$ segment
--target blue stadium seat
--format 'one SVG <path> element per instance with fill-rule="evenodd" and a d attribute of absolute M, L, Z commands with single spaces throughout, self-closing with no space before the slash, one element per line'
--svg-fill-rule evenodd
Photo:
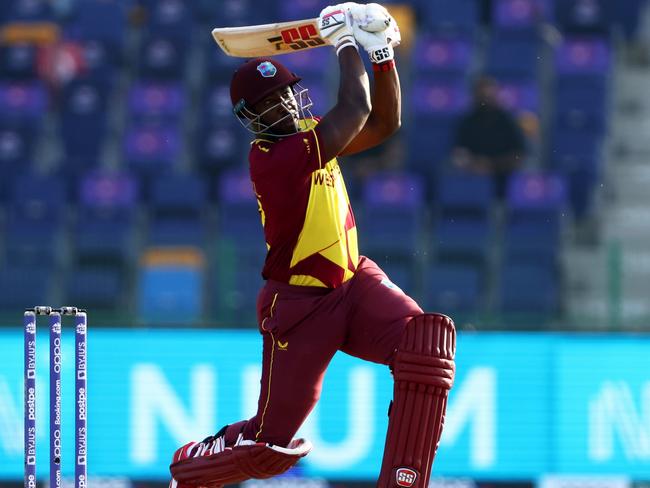
<path fill-rule="evenodd" d="M 465 264 L 435 263 L 427 268 L 424 295 L 425 309 L 443 313 L 456 317 L 459 313 L 470 314 L 481 310 L 483 306 L 483 275 L 479 268 Z"/>
<path fill-rule="evenodd" d="M 479 11 L 478 2 L 474 0 L 456 0 L 452 2 L 445 0 L 430 0 L 422 2 L 424 9 L 422 21 L 425 26 L 435 32 L 454 35 L 460 34 L 473 34 L 479 22 Z"/>
<path fill-rule="evenodd" d="M 198 11 L 203 19 L 206 19 L 210 26 L 219 27 L 228 27 L 248 25 L 259 23 L 270 23 L 272 19 L 285 20 L 285 17 L 278 17 L 276 11 L 276 2 L 262 2 L 255 0 L 222 0 L 218 2 L 211 0 L 198 0 Z M 318 10 L 310 10 L 310 14 L 306 17 L 298 17 L 297 19 L 309 18 L 317 14 Z M 301 2 L 299 1 L 294 3 L 297 11 Z M 287 17 L 286 20 L 292 20 Z"/>
<path fill-rule="evenodd" d="M 197 216 L 191 217 L 187 216 L 182 218 L 176 217 L 153 217 L 150 222 L 147 238 L 148 245 L 159 246 L 193 246 L 200 249 L 204 248 L 206 244 L 207 232 L 207 224 L 203 218 Z"/>
<path fill-rule="evenodd" d="M 559 131 L 570 130 L 582 130 L 600 134 L 604 134 L 607 124 L 608 87 L 606 79 L 601 76 L 585 77 L 565 76 L 559 78 L 555 87 L 555 112 L 554 116 L 555 126 Z"/>
<path fill-rule="evenodd" d="M 238 166 L 245 160 L 246 156 L 247 147 L 244 140 L 246 134 L 244 129 L 240 127 L 229 127 L 211 126 L 203 125 L 197 135 L 196 140 L 195 159 L 202 172 L 206 173 L 209 175 L 215 175 L 224 170 Z"/>
<path fill-rule="evenodd" d="M 615 7 L 606 0 L 591 0 L 587 1 L 567 0 L 555 1 L 555 15 L 558 26 L 565 32 L 590 33 L 600 33 L 604 34 L 608 33 L 613 23 L 613 17 L 615 12 L 619 7 L 618 3 Z M 621 5 L 628 3 L 623 1 Z"/>
<path fill-rule="evenodd" d="M 171 325 L 189 324 L 196 323 L 201 318 L 203 305 L 203 277 L 201 269 L 189 266 L 171 265 L 148 266 L 141 270 L 139 280 L 138 315 L 144 323 L 150 324 Z"/>
<path fill-rule="evenodd" d="M 495 199 L 495 191 L 493 179 L 488 176 L 456 171 L 441 174 L 436 190 L 437 204 L 441 216 L 448 218 L 459 217 L 472 217 L 487 218 Z"/>
<path fill-rule="evenodd" d="M 110 87 L 106 82 L 86 80 L 73 80 L 64 86 L 62 93 L 60 115 L 60 129 L 66 157 L 73 159 L 82 159 L 86 161 L 97 161 L 106 135 L 108 122 L 107 111 L 110 92 Z"/>
<path fill-rule="evenodd" d="M 199 177 L 190 173 L 171 172 L 157 177 L 152 182 L 150 201 L 150 207 L 156 217 L 196 217 L 202 214 L 207 198 L 207 190 L 205 182 Z"/>
<path fill-rule="evenodd" d="M 499 303 L 501 312 L 508 314 L 523 314 L 531 317 L 531 325 L 540 326 L 539 320 L 553 318 L 559 311 L 559 284 L 555 272 L 542 265 L 531 263 L 522 264 L 506 262 L 500 275 Z"/>
<path fill-rule="evenodd" d="M 504 243 L 505 260 L 511 263 L 533 263 L 539 265 L 545 264 L 549 270 L 557 270 L 560 251 L 560 242 L 563 223 L 562 215 L 567 205 L 567 191 L 564 179 L 557 175 L 528 172 L 522 172 L 512 176 L 509 183 L 507 199 L 507 216 Z"/>
<path fill-rule="evenodd" d="M 151 80 L 174 80 L 178 81 L 184 79 L 188 62 L 188 47 L 177 44 L 172 40 L 156 34 L 149 34 L 144 37 L 141 43 L 140 55 L 137 69 L 139 78 Z"/>
<path fill-rule="evenodd" d="M 535 38 L 514 38 L 500 34 L 493 34 L 489 44 L 486 56 L 486 66 L 485 71 L 489 74 L 499 79 L 507 79 L 532 80 L 537 79 L 539 66 L 540 52 L 540 48 L 539 41 Z"/>
<path fill-rule="evenodd" d="M 71 242 L 72 242 L 76 262 L 83 265 L 108 265 L 124 269 L 135 257 L 133 248 L 134 244 L 135 218 L 131 212 L 115 209 L 81 208 L 76 220 Z"/>
<path fill-rule="evenodd" d="M 372 258 L 387 255 L 398 257 L 411 257 L 419 250 L 422 233 L 422 210 L 424 206 L 424 183 L 421 178 L 413 174 L 401 173 L 380 173 L 372 176 L 366 181 L 363 190 L 363 204 L 359 214 L 361 218 L 360 229 L 360 245 L 362 252 Z"/>
<path fill-rule="evenodd" d="M 66 34 L 69 38 L 98 41 L 108 46 L 108 51 L 122 52 L 126 37 L 126 31 L 128 24 L 127 18 L 131 2 L 123 0 L 86 0 L 75 2 L 71 18 L 65 28 Z"/>
<path fill-rule="evenodd" d="M 483 266 L 487 264 L 489 252 L 492 244 L 492 228 L 491 223 L 487 218 L 475 217 L 460 217 L 456 218 L 441 218 L 433 224 L 432 238 L 436 256 L 439 261 L 478 265 Z"/>
<path fill-rule="evenodd" d="M 68 270 L 65 291 L 65 301 L 81 307 L 96 310 L 115 309 L 122 305 L 125 288 L 125 282 L 124 277 L 120 269 L 104 266 L 105 267 L 75 268 Z"/>
<path fill-rule="evenodd" d="M 37 54 L 38 51 L 36 46 L 31 44 L 24 44 L 20 43 L 0 47 L 0 79 L 27 80 L 32 80 L 37 78 L 36 64 Z"/>
<path fill-rule="evenodd" d="M 176 43 L 186 46 L 191 42 L 193 33 L 195 32 L 195 21 L 196 13 L 194 10 L 195 2 L 189 2 L 182 0 L 140 0 L 146 10 L 146 21 L 145 28 L 147 32 L 172 40 Z"/>
<path fill-rule="evenodd" d="M 45 266 L 22 266 L 14 264 L 0 267 L 0 289 L 4 291 L 0 295 L 0 310 L 7 311 L 14 313 L 18 310 L 49 302 L 50 292 L 53 283 L 53 275 L 51 267 Z"/>
<path fill-rule="evenodd" d="M 54 12 L 50 1 L 46 0 L 5 0 L 3 3 L 3 9 L 8 9 L 4 14 L 5 21 L 16 22 L 29 22 L 54 21 Z"/>
<path fill-rule="evenodd" d="M 2 172 L 4 182 L 11 180 L 13 175 L 34 169 L 32 164 L 35 147 L 36 136 L 35 132 L 28 127 L 13 124 L 4 122 L 0 122 L 0 169 Z"/>

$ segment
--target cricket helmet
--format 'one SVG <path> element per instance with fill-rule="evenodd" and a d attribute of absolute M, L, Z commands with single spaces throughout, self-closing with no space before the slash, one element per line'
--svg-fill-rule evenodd
<path fill-rule="evenodd" d="M 275 60 L 269 58 L 259 57 L 248 61 L 241 65 L 235 72 L 232 78 L 230 89 L 231 100 L 234 108 L 236 109 L 238 105 L 245 104 L 249 109 L 267 96 L 279 89 L 298 83 L 301 79 L 282 64 Z"/>
<path fill-rule="evenodd" d="M 301 78 L 277 61 L 270 58 L 262 57 L 248 60 L 238 68 L 233 75 L 230 87 L 230 94 L 234 113 L 240 122 L 246 129 L 255 134 L 265 134 L 279 136 L 289 135 L 285 133 L 277 133 L 280 124 L 292 115 L 288 110 L 285 115 L 276 120 L 268 122 L 263 120 L 266 114 L 283 104 L 279 103 L 271 107 L 265 108 L 264 112 L 256 114 L 253 110 L 254 105 L 276 91 L 290 87 L 296 103 L 299 118 L 303 120 L 312 118 L 310 108 L 313 104 L 308 94 L 308 90 L 299 85 Z M 296 127 L 296 132 L 300 131 Z"/>

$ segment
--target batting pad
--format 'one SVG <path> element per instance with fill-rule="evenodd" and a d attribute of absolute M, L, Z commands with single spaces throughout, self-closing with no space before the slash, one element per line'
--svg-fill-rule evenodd
<path fill-rule="evenodd" d="M 449 317 L 439 314 L 425 314 L 413 318 L 407 325 L 394 362 L 394 389 L 393 404 L 390 412 L 387 436 L 378 487 L 427 488 L 429 480 L 431 467 L 442 432 L 448 394 L 453 384 L 455 367 L 454 360 L 456 337 L 453 321 Z"/>

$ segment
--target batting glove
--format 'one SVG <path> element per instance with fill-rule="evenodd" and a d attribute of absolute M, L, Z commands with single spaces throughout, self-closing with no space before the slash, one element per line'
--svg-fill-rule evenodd
<path fill-rule="evenodd" d="M 335 47 L 337 56 L 343 48 L 349 46 L 356 47 L 353 31 L 353 24 L 351 8 L 357 4 L 353 2 L 347 2 L 345 3 L 326 7 L 320 13 L 318 20 L 318 24 L 321 37 L 327 42 Z"/>
<path fill-rule="evenodd" d="M 394 47 L 399 45 L 401 41 L 401 37 L 398 25 L 395 20 L 388 12 L 385 8 L 377 4 L 367 4 L 365 9 L 353 9 L 353 32 L 356 40 L 368 53 L 370 60 L 374 63 L 380 63 L 394 59 Z M 370 32 L 365 29 L 373 25 L 375 26 L 379 24 L 384 24 L 387 26 L 384 30 L 377 32 Z"/>

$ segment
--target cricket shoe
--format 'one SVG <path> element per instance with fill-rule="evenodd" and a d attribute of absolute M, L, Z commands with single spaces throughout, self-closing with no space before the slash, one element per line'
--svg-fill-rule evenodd
<path fill-rule="evenodd" d="M 230 425 L 226 425 L 215 434 L 206 438 L 200 442 L 189 442 L 175 451 L 171 464 L 174 464 L 185 459 L 216 454 L 241 443 L 243 439 L 242 430 L 247 421 L 242 421 Z M 224 486 L 219 484 L 199 485 L 178 482 L 172 477 L 168 488 L 221 488 Z"/>

